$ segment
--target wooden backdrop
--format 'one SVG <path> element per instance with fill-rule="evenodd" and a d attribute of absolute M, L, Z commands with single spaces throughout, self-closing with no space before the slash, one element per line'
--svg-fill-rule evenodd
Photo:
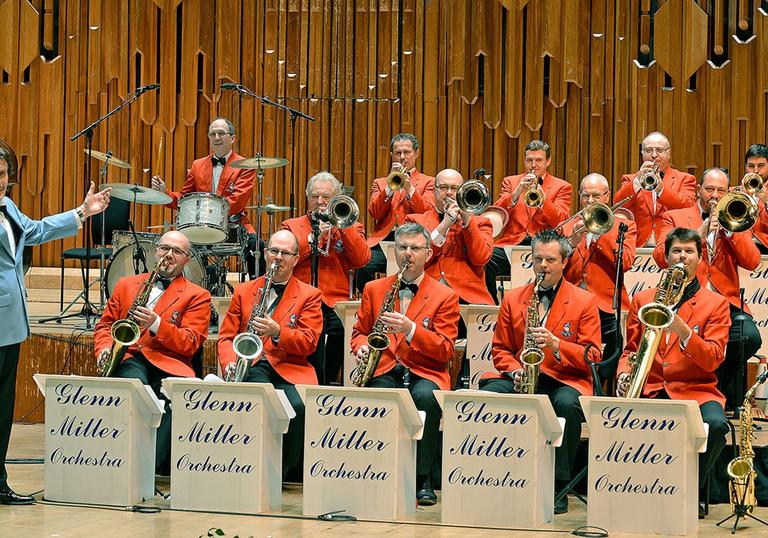
<path fill-rule="evenodd" d="M 150 92 L 96 129 L 93 146 L 132 163 L 132 172 L 111 168 L 106 181 L 148 184 L 150 175 L 157 172 L 178 189 L 192 160 L 208 152 L 207 125 L 216 115 L 230 116 L 238 128 L 238 152 L 288 158 L 295 167 L 298 213 L 303 212 L 305 180 L 314 172 L 327 168 L 354 190 L 365 216 L 370 179 L 389 170 L 388 142 L 393 132 L 410 131 L 423 141 L 419 168 L 429 174 L 450 166 L 467 174 L 482 166 L 489 170 L 495 195 L 499 192 L 502 176 L 521 171 L 522 149 L 530 139 L 546 139 L 553 148 L 552 172 L 575 184 L 589 171 L 599 171 L 617 183 L 621 174 L 638 168 L 640 142 L 646 132 L 661 130 L 671 138 L 673 165 L 697 174 L 710 165 L 727 166 L 740 178 L 743 153 L 750 143 L 766 141 L 766 90 L 768 86 L 768 1 L 755 0 L 0 0 L 0 136 L 14 146 L 20 161 L 20 188 L 13 194 L 28 215 L 39 217 L 78 205 L 84 191 L 84 139 L 72 143 L 69 137 L 120 103 L 136 86 L 160 82 L 160 92 Z M 219 88 L 221 82 L 236 82 L 315 117 L 315 122 L 297 120 L 294 148 L 285 112 Z M 265 197 L 287 204 L 292 165 L 266 174 Z M 78 237 L 35 249 L 35 265 L 58 265 L 60 250 L 81 244 Z M 138 210 L 138 229 L 172 219 L 170 211 L 143 205 Z M 162 162 L 157 155 L 161 138 L 165 148 Z M 98 161 L 91 176 L 97 181 Z"/>

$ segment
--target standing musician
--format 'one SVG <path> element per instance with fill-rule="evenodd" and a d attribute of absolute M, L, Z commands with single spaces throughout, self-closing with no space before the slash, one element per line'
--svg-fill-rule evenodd
<path fill-rule="evenodd" d="M 678 400 L 696 400 L 700 407 L 702 417 L 709 427 L 706 453 L 700 455 L 699 476 L 700 488 L 704 485 L 706 476 L 725 444 L 728 429 L 723 408 L 725 399 L 717 387 L 716 370 L 722 362 L 730 324 L 728 303 L 725 298 L 701 285 L 697 275 L 704 253 L 701 237 L 697 231 L 684 228 L 676 228 L 665 234 L 664 247 L 666 255 L 665 267 L 683 263 L 688 281 L 679 303 L 671 308 L 675 315 L 667 330 L 662 333 L 656 355 L 647 359 L 653 361 L 642 393 L 642 397 Z M 639 307 L 654 301 L 657 290 L 652 288 L 634 294 L 627 323 L 626 346 L 619 365 L 617 392 L 620 397 L 625 396 L 630 376 L 629 354 L 639 349 L 644 327 L 638 318 Z M 703 518 L 703 509 L 700 505 L 699 518 Z"/>
<path fill-rule="evenodd" d="M 26 301 L 26 293 L 22 263 L 24 246 L 40 244 L 76 234 L 86 218 L 98 214 L 108 207 L 110 196 L 110 189 L 94 194 L 95 187 L 92 182 L 82 205 L 75 209 L 39 220 L 33 220 L 23 214 L 12 200 L 5 196 L 10 176 L 14 175 L 15 155 L 0 145 L 0 286 L 2 298 L 0 302 L 0 315 L 3 319 L 3 327 L 0 333 L 0 504 L 11 505 L 34 504 L 33 496 L 18 494 L 10 488 L 5 465 L 13 421 L 18 361 L 21 344 L 30 334 Z"/>
<path fill-rule="evenodd" d="M 386 273 L 387 261 L 379 241 L 392 241 L 397 227 L 405 222 L 406 215 L 413 213 L 423 213 L 434 205 L 434 178 L 426 175 L 416 169 L 416 162 L 420 153 L 418 139 L 411 133 L 401 133 L 392 137 L 389 145 L 392 164 L 388 177 L 374 179 L 371 190 L 368 212 L 374 220 L 374 226 L 367 240 L 368 245 L 371 249 L 371 261 L 364 267 L 357 271 L 357 288 L 361 293 L 366 283 L 374 279 L 376 273 Z"/>
<path fill-rule="evenodd" d="M 399 227 L 395 233 L 395 257 L 402 274 L 398 290 L 392 290 L 398 276 L 394 275 L 370 282 L 365 288 L 352 335 L 351 348 L 360 363 L 369 353 L 368 337 L 377 323 L 383 323 L 385 332 L 389 334 L 390 345 L 382 353 L 373 377 L 367 386 L 381 388 L 408 387 L 417 408 L 426 413 L 423 437 L 417 444 L 417 504 L 422 505 L 433 505 L 438 501 L 432 486 L 431 477 L 436 456 L 439 427 L 442 412 L 432 392 L 437 389 L 450 390 L 450 379 L 447 362 L 452 358 L 459 317 L 458 297 L 454 292 L 424 272 L 425 265 L 432 255 L 430 233 L 418 223 L 408 223 Z M 382 309 L 386 295 L 392 291 L 396 294 L 392 311 Z"/>
<path fill-rule="evenodd" d="M 745 154 L 745 173 L 756 173 L 761 177 L 763 185 L 757 195 L 760 210 L 758 215 L 758 219 L 752 230 L 753 235 L 759 242 L 758 247 L 762 254 L 768 254 L 768 211 L 766 207 L 768 203 L 768 146 L 761 144 L 754 144 L 750 146 Z"/>
<path fill-rule="evenodd" d="M 624 223 L 627 227 L 624 237 L 622 263 L 625 274 L 631 268 L 635 257 L 636 226 L 632 220 L 621 218 L 621 214 L 617 213 L 610 228 L 602 233 L 588 232 L 583 218 L 577 218 L 564 226 L 562 233 L 568 237 L 573 249 L 565 269 L 564 275 L 566 280 L 594 294 L 599 311 L 603 349 L 603 356 L 606 360 L 618 353 L 617 324 L 613 304 L 616 282 L 616 267 L 618 247 L 619 224 Z M 600 174 L 592 173 L 582 178 L 579 195 L 582 210 L 600 204 L 610 206 L 610 188 L 607 179 Z M 628 310 L 629 302 L 626 287 L 621 287 L 621 309 Z M 609 372 L 604 372 L 604 377 L 613 381 L 615 374 L 615 367 Z"/>
<path fill-rule="evenodd" d="M 225 198 L 229 204 L 229 223 L 244 227 L 249 237 L 246 253 L 246 261 L 250 280 L 255 278 L 256 271 L 254 251 L 259 248 L 258 239 L 245 211 L 245 207 L 249 202 L 254 186 L 254 169 L 238 169 L 230 167 L 233 162 L 244 158 L 232 150 L 236 137 L 234 125 L 229 119 L 218 117 L 209 125 L 208 132 L 211 154 L 193 161 L 181 190 L 177 192 L 168 190 L 164 181 L 158 176 L 154 176 L 151 181 L 152 188 L 170 195 L 172 200 L 166 207 L 177 210 L 179 200 L 185 195 L 197 192 L 213 193 Z M 263 258 L 260 262 L 260 275 L 264 270 Z M 230 237 L 229 242 L 237 242 Z"/>
<path fill-rule="evenodd" d="M 726 396 L 727 406 L 732 409 L 741 404 L 743 389 L 737 390 L 737 370 L 739 366 L 740 342 L 743 338 L 744 361 L 758 351 L 762 343 L 761 337 L 748 307 L 744 305 L 745 315 L 742 324 L 734 319 L 740 312 L 740 290 L 738 266 L 752 271 L 760 264 L 760 253 L 753 241 L 751 231 L 733 232 L 723 228 L 715 210 L 719 200 L 728 194 L 729 179 L 725 172 L 718 168 L 709 168 L 703 173 L 699 187 L 697 204 L 688 208 L 668 211 L 664 217 L 659 238 L 663 241 L 673 228 L 688 228 L 697 230 L 700 237 L 705 239 L 702 245 L 702 260 L 697 265 L 698 280 L 702 286 L 723 295 L 730 305 L 731 327 L 724 361 L 720 374 L 720 388 Z M 654 250 L 653 257 L 661 269 L 667 266 L 665 245 L 661 243 Z"/>
<path fill-rule="evenodd" d="M 421 214 L 412 214 L 407 216 L 406 221 L 418 223 L 431 232 L 432 248 L 433 255 L 427 260 L 426 274 L 446 284 L 456 292 L 465 304 L 495 304 L 484 284 L 484 267 L 490 258 L 493 250 L 492 225 L 486 218 L 474 215 L 461 209 L 456 200 L 456 194 L 464 181 L 460 173 L 452 169 L 445 169 L 438 173 L 435 179 L 435 198 L 436 206 Z"/>
<path fill-rule="evenodd" d="M 541 279 L 537 296 L 533 297 L 534 283 L 513 289 L 504 295 L 492 344 L 493 363 L 498 373 L 485 373 L 479 389 L 500 393 L 520 392 L 525 372 L 519 356 L 531 346 L 543 352 L 535 392 L 548 395 L 557 415 L 566 419 L 562 446 L 556 449 L 555 478 L 557 491 L 563 489 L 571 479 L 571 470 L 580 437 L 581 424 L 585 419 L 578 399 L 579 395 L 591 395 L 593 391 L 590 369 L 584 357 L 592 361 L 600 361 L 600 319 L 594 295 L 561 278 L 571 248 L 567 239 L 552 230 L 543 230 L 532 239 L 533 273 Z M 564 496 L 554 507 L 557 515 L 568 511 L 568 497 Z M 529 324 L 530 310 L 537 302 L 538 307 L 534 313 L 540 323 Z"/>
<path fill-rule="evenodd" d="M 311 283 L 312 248 L 310 243 L 316 240 L 319 251 L 317 285 L 323 296 L 323 333 L 318 348 L 315 367 L 321 384 L 335 382 L 341 369 L 344 351 L 344 335 L 343 326 L 333 307 L 339 301 L 348 299 L 350 294 L 350 271 L 364 266 L 370 261 L 371 252 L 366 242 L 362 224 L 355 222 L 343 228 L 336 227 L 327 221 L 330 202 L 341 195 L 341 183 L 330 173 L 323 170 L 309 179 L 306 190 L 307 200 L 307 215 L 283 221 L 282 228 L 291 231 L 299 243 L 299 257 L 294 270 L 296 278 L 306 283 Z M 319 237 L 314 237 L 312 231 L 313 220 L 319 224 Z M 347 196 L 350 204 L 355 204 Z M 355 207 L 349 212 L 354 213 Z"/>
<path fill-rule="evenodd" d="M 573 188 L 570 183 L 554 176 L 548 170 L 552 160 L 549 143 L 534 139 L 526 145 L 524 151 L 526 173 L 504 177 L 502 185 L 502 194 L 494 205 L 506 208 L 510 215 L 506 228 L 496 240 L 492 258 L 486 266 L 486 284 L 492 295 L 496 298 L 496 276 L 512 274 L 508 257 L 502 247 L 521 243 L 528 244 L 529 238 L 543 230 L 553 228 L 569 216 Z"/>
<path fill-rule="evenodd" d="M 663 216 L 669 209 L 680 209 L 694 205 L 696 200 L 696 178 L 692 175 L 675 169 L 670 166 L 671 149 L 669 141 L 665 135 L 659 132 L 652 132 L 642 140 L 641 155 L 643 162 L 637 173 L 622 175 L 622 187 L 614 194 L 614 203 L 635 194 L 624 206 L 634 214 L 637 231 L 637 246 L 653 246 L 664 241 L 660 237 Z"/>
<path fill-rule="evenodd" d="M 201 351 L 208 332 L 211 298 L 209 292 L 186 279 L 182 273 L 190 258 L 190 241 L 179 231 L 170 231 L 162 236 L 156 249 L 157 269 L 159 275 L 152 287 L 146 305 L 134 305 L 135 300 L 148 280 L 148 274 L 126 276 L 119 280 L 100 320 L 94 328 L 94 348 L 100 369 L 109 359 L 114 341 L 111 332 L 113 323 L 130 317 L 138 326 L 141 332 L 138 342 L 128 347 L 121 363 L 116 370 L 115 377 L 139 379 L 144 385 L 150 386 L 158 398 L 169 401 L 161 391 L 162 380 L 168 376 L 191 377 L 197 375 L 193 369 L 193 356 Z M 167 404 L 157 434 L 155 469 L 158 474 L 168 474 L 170 462 L 171 409 Z"/>
<path fill-rule="evenodd" d="M 217 346 L 221 369 L 230 380 L 234 372 L 238 356 L 232 342 L 238 334 L 249 332 L 249 324 L 263 344 L 261 355 L 253 359 L 243 381 L 272 384 L 275 388 L 283 390 L 296 413 L 283 440 L 283 477 L 300 463 L 304 439 L 304 405 L 295 388 L 296 384 L 317 384 L 318 380 L 313 367 L 306 360 L 316 349 L 322 330 L 322 297 L 319 290 L 293 277 L 293 270 L 298 261 L 299 243 L 290 231 L 280 230 L 272 235 L 264 255 L 268 267 L 275 266 L 267 296 L 265 315 L 253 317 L 254 308 L 260 304 L 265 292 L 265 276 L 236 287 L 229 308 L 220 328 Z"/>

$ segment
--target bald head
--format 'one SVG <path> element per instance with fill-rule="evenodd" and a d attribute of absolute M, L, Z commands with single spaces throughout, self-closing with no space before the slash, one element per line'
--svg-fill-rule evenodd
<path fill-rule="evenodd" d="M 190 261 L 191 245 L 189 239 L 182 233 L 178 231 L 169 231 L 160 238 L 156 252 L 157 261 L 164 257 L 167 260 L 160 270 L 161 275 L 168 277 L 174 278 L 182 273 L 185 266 Z"/>
<path fill-rule="evenodd" d="M 183 250 L 188 253 L 191 251 L 191 244 L 189 240 L 186 235 L 181 232 L 177 231 L 169 231 L 162 235 L 160 239 L 160 244 L 170 244 L 179 248 Z"/>
<path fill-rule="evenodd" d="M 666 136 L 659 132 L 652 132 L 646 136 L 643 140 L 641 149 L 643 161 L 652 161 L 659 165 L 660 168 L 663 172 L 669 165 L 671 153 L 670 143 Z"/>
<path fill-rule="evenodd" d="M 441 213 L 445 210 L 447 197 L 455 200 L 457 190 L 463 183 L 463 177 L 459 172 L 453 169 L 443 169 L 435 176 L 435 195 L 436 209 Z"/>
<path fill-rule="evenodd" d="M 606 178 L 598 173 L 590 173 L 581 180 L 579 193 L 582 208 L 597 202 L 608 205 L 610 198 L 610 187 Z"/>
<path fill-rule="evenodd" d="M 269 247 L 272 247 L 273 245 L 278 243 L 282 245 L 291 245 L 291 252 L 298 252 L 299 249 L 299 245 L 298 241 L 292 232 L 288 230 L 277 230 L 270 238 L 269 243 Z"/>

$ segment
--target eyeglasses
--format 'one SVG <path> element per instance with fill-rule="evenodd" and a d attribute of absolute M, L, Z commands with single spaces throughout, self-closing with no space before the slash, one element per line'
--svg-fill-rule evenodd
<path fill-rule="evenodd" d="M 586 200 L 595 199 L 597 200 L 609 194 L 609 190 L 605 192 L 601 193 L 580 193 L 580 198 Z"/>
<path fill-rule="evenodd" d="M 453 192 L 458 192 L 460 186 L 439 185 L 437 188 L 441 193 L 446 193 L 450 191 Z"/>
<path fill-rule="evenodd" d="M 229 132 L 225 131 L 209 131 L 208 133 L 208 137 L 213 139 L 216 138 L 223 138 L 223 137 L 231 135 Z"/>
<path fill-rule="evenodd" d="M 656 154 L 660 155 L 666 152 L 671 148 L 667 147 L 663 148 L 650 147 L 646 147 L 642 149 L 642 151 L 645 155 L 651 155 Z"/>
<path fill-rule="evenodd" d="M 163 244 L 157 246 L 157 250 L 161 255 L 165 255 L 171 250 L 175 256 L 188 256 L 189 254 L 185 251 L 176 247 L 172 247 L 167 245 L 161 245 Z"/>
<path fill-rule="evenodd" d="M 267 251 L 271 254 L 276 257 L 281 254 L 283 258 L 285 258 L 290 257 L 298 255 L 298 252 L 291 252 L 283 250 L 276 248 L 268 248 Z"/>
<path fill-rule="evenodd" d="M 414 246 L 408 245 L 396 244 L 395 247 L 398 253 L 406 253 L 409 249 L 416 254 L 429 250 L 430 247 Z"/>

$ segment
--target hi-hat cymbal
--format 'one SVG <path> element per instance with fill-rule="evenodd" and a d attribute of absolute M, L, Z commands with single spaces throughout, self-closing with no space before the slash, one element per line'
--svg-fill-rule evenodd
<path fill-rule="evenodd" d="M 137 185 L 118 183 L 106 183 L 99 186 L 100 191 L 111 187 L 111 196 L 120 199 L 128 201 L 149 204 L 167 204 L 173 199 L 165 193 L 149 188 Z"/>
<path fill-rule="evenodd" d="M 112 156 L 107 157 L 107 154 L 92 149 L 89 155 L 103 162 L 108 161 L 108 164 L 116 166 L 120 168 L 127 169 L 131 169 L 131 165 L 127 162 Z M 88 149 L 84 149 L 85 153 L 89 154 Z"/>
<path fill-rule="evenodd" d="M 271 203 L 261 206 L 256 205 L 252 206 L 246 206 L 245 210 L 246 209 L 254 209 L 259 210 L 259 208 L 262 212 L 269 213 L 275 213 L 280 212 L 291 211 L 293 207 L 287 206 L 281 206 Z"/>
<path fill-rule="evenodd" d="M 230 166 L 234 168 L 251 169 L 256 169 L 260 168 L 262 169 L 275 168 L 284 166 L 288 163 L 288 159 L 273 157 L 267 157 L 257 156 L 250 158 L 242 159 L 232 162 Z"/>

